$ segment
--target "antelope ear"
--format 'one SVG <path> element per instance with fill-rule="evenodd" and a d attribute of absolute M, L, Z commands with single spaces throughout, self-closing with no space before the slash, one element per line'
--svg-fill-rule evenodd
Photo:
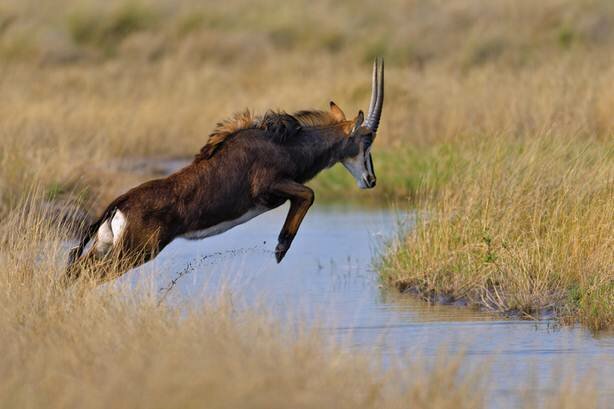
<path fill-rule="evenodd" d="M 346 117 L 343 111 L 332 101 L 330 101 L 330 112 L 334 119 L 340 122 L 346 120 Z"/>
<path fill-rule="evenodd" d="M 363 124 L 364 118 L 364 114 L 362 110 L 360 110 L 357 116 L 356 116 L 354 124 L 352 129 L 349 135 L 351 135 Z"/>

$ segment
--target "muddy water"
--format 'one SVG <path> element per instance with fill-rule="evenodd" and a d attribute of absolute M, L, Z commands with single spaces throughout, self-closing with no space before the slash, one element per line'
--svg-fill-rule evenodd
<path fill-rule="evenodd" d="M 227 287 L 249 304 L 264 303 L 283 320 L 307 320 L 322 328 L 324 333 L 347 344 L 351 350 L 377 351 L 387 359 L 409 360 L 417 356 L 436 357 L 443 347 L 452 352 L 464 352 L 468 366 L 487 365 L 492 372 L 489 381 L 493 402 L 505 402 L 519 388 L 535 388 L 539 393 L 549 391 L 557 382 L 556 374 L 562 372 L 579 377 L 590 376 L 597 384 L 601 396 L 611 402 L 614 397 L 614 336 L 610 334 L 593 335 L 582 327 L 557 327 L 554 322 L 511 320 L 495 315 L 455 306 L 430 306 L 409 296 L 381 288 L 372 265 L 379 246 L 393 234 L 399 222 L 411 227 L 411 216 L 399 216 L 384 210 L 360 210 L 336 207 L 315 207 L 308 214 L 292 247 L 281 264 L 276 264 L 272 250 L 287 210 L 284 206 L 223 234 L 200 241 L 175 240 L 155 261 L 127 275 L 125 279 L 134 280 L 145 274 L 154 274 L 157 287 L 167 287 L 175 279 L 167 298 L 171 302 L 216 294 L 221 286 Z"/>

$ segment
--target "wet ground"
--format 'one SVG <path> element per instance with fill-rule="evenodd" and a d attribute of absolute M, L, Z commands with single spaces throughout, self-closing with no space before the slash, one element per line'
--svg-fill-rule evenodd
<path fill-rule="evenodd" d="M 396 231 L 399 223 L 410 229 L 413 218 L 384 210 L 365 210 L 337 207 L 315 207 L 308 213 L 290 250 L 281 264 L 277 265 L 272 252 L 288 207 L 283 206 L 221 235 L 198 241 L 179 239 L 172 243 L 155 261 L 125 276 L 124 280 L 135 280 L 144 274 L 154 275 L 161 296 L 174 303 L 195 297 L 207 297 L 218 293 L 221 285 L 229 288 L 249 305 L 264 304 L 283 320 L 306 320 L 354 350 L 375 351 L 387 360 L 408 359 L 418 356 L 435 357 L 444 347 L 450 352 L 464 352 L 468 366 L 489 365 L 491 372 L 489 379 L 493 402 L 505 402 L 513 392 L 528 386 L 540 392 L 547 392 L 560 381 L 557 377 L 560 372 L 578 379 L 588 376 L 596 384 L 602 398 L 611 401 L 614 397 L 614 334 L 593 334 L 581 326 L 560 328 L 554 321 L 531 321 L 507 319 L 497 315 L 454 306 L 433 306 L 414 298 L 380 286 L 373 266 L 378 250 Z"/>

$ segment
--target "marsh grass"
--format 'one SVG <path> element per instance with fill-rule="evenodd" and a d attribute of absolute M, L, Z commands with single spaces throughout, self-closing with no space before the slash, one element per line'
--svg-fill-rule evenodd
<path fill-rule="evenodd" d="M 159 295 L 147 280 L 137 283 L 95 287 L 91 281 L 83 280 L 66 289 L 58 280 L 64 270 L 66 229 L 52 221 L 36 202 L 42 199 L 38 188 L 20 208 L 0 222 L 0 341 L 4 347 L 0 367 L 0 403 L 1 407 L 92 408 L 113 406 L 130 407 L 160 407 L 275 408 L 297 407 L 306 408 L 336 407 L 343 408 L 486 408 L 486 368 L 466 367 L 462 356 L 448 354 L 443 349 L 436 359 L 414 356 L 399 360 L 398 364 L 383 368 L 379 357 L 365 352 L 351 352 L 342 344 L 326 340 L 323 334 L 301 322 L 281 326 L 265 308 L 244 305 L 239 298 L 223 290 L 204 301 L 187 301 L 179 308 L 158 300 Z M 527 407 L 549 407 L 563 401 L 570 407 L 599 407 L 595 391 L 587 387 L 569 397 L 570 388 L 560 391 L 556 388 L 551 395 L 536 397 L 522 390 L 514 392 L 516 401 Z"/>
<path fill-rule="evenodd" d="M 440 192 L 437 200 L 424 202 L 415 228 L 406 235 L 384 259 L 382 266 L 383 278 L 402 288 L 411 288 L 427 298 L 443 294 L 491 309 L 519 314 L 528 318 L 538 317 L 542 311 L 553 310 L 564 320 L 579 320 L 595 330 L 614 326 L 614 277 L 612 269 L 614 262 L 614 160 L 614 145 L 610 142 L 600 143 L 591 138 L 581 139 L 544 134 L 530 141 L 521 140 L 514 144 L 500 138 L 477 142 L 464 151 L 473 158 Z"/>

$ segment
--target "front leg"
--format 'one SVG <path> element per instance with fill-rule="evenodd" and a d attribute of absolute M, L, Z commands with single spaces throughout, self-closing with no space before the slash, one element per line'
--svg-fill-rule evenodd
<path fill-rule="evenodd" d="M 289 180 L 284 180 L 274 184 L 271 188 L 273 194 L 282 198 L 289 199 L 291 204 L 286 220 L 278 238 L 278 243 L 275 250 L 275 256 L 278 263 L 282 260 L 289 248 L 294 238 L 303 219 L 314 200 L 314 192 L 309 188 L 299 183 Z"/>

